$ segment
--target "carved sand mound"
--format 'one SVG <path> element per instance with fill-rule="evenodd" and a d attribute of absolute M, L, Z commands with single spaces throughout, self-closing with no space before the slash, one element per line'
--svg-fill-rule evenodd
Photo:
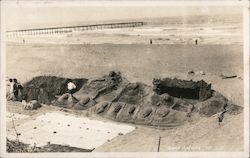
<path fill-rule="evenodd" d="M 85 97 L 80 100 L 75 104 L 74 103 L 73 109 L 80 110 L 86 110 L 91 107 L 95 105 L 96 103 L 93 99 L 92 101 L 89 97 Z"/>
<path fill-rule="evenodd" d="M 88 110 L 90 113 L 116 121 L 153 126 L 176 126 L 184 124 L 187 121 L 195 116 L 199 115 L 201 117 L 209 117 L 215 114 L 226 112 L 230 114 L 236 114 L 242 111 L 242 108 L 229 102 L 226 98 L 217 92 L 211 89 L 211 85 L 202 80 L 196 82 L 169 78 L 157 79 L 153 79 L 153 87 L 139 82 L 131 83 L 125 78 L 122 77 L 120 72 L 111 71 L 109 74 L 95 80 L 92 80 L 88 83 L 86 83 L 87 79 L 74 79 L 73 81 L 77 87 L 76 92 L 72 95 L 67 93 L 65 82 L 68 79 L 57 77 L 47 77 L 41 76 L 34 79 L 24 85 L 24 97 L 31 99 L 37 99 L 40 103 L 48 101 L 49 102 L 53 101 L 51 105 L 78 110 Z M 58 98 L 54 97 L 57 95 L 62 95 Z"/>
<path fill-rule="evenodd" d="M 30 101 L 31 100 L 38 100 L 39 102 L 40 103 L 51 104 L 51 100 L 52 101 L 56 99 L 56 96 L 61 95 L 67 93 L 67 84 L 68 78 L 65 78 L 53 76 L 37 76 L 28 82 L 24 84 L 22 92 L 22 98 L 18 99 L 21 101 L 22 100 Z M 76 86 L 75 92 L 79 90 L 88 80 L 86 79 L 72 79 L 72 81 Z"/>
<path fill-rule="evenodd" d="M 183 124 L 196 114 L 203 116 L 209 117 L 220 112 L 227 111 L 232 114 L 239 112 L 241 108 L 229 102 L 225 97 L 211 89 L 211 85 L 202 80 L 197 82 L 166 78 L 162 79 L 153 80 L 154 88 L 141 83 L 130 83 L 125 86 L 122 91 L 109 101 L 99 102 L 96 106 L 91 108 L 91 111 L 97 114 L 110 119 L 121 122 L 126 122 L 138 124 L 157 126 L 177 126 Z"/>
<path fill-rule="evenodd" d="M 79 100 L 77 99 L 72 95 L 68 93 L 64 94 L 55 101 L 54 100 L 53 105 L 59 106 L 60 107 L 69 108 L 73 108 L 73 106 L 77 103 L 78 103 Z"/>
<path fill-rule="evenodd" d="M 148 86 L 142 83 L 137 82 L 135 83 L 130 83 L 126 85 L 123 89 L 112 101 L 115 102 L 122 102 L 130 104 L 140 104 L 144 103 L 144 100 L 145 96 L 149 95 L 151 88 L 150 90 L 150 86 Z"/>
<path fill-rule="evenodd" d="M 109 101 L 113 99 L 117 94 L 119 94 L 122 89 L 129 83 L 126 79 L 122 77 L 120 72 L 111 71 L 108 75 L 105 75 L 100 78 L 93 80 L 92 80 L 87 84 L 82 87 L 79 91 L 74 94 L 77 98 L 80 98 L 88 96 L 89 97 L 97 101 Z"/>
<path fill-rule="evenodd" d="M 110 119 L 121 122 L 125 122 L 138 124 L 156 126 L 177 126 L 182 124 L 185 123 L 187 115 L 185 112 L 172 109 L 166 106 L 158 106 L 160 107 L 149 105 L 138 105 L 128 104 L 121 102 L 102 102 L 91 108 L 91 110 L 94 113 L 104 117 Z"/>
<path fill-rule="evenodd" d="M 227 113 L 233 114 L 237 114 L 242 111 L 242 107 L 235 105 L 228 101 L 228 99 L 227 99 L 219 93 L 217 92 L 213 92 L 212 97 L 203 102 L 198 102 L 200 103 L 195 104 L 195 107 L 200 114 L 204 115 L 209 117 L 219 112 L 227 111 Z"/>

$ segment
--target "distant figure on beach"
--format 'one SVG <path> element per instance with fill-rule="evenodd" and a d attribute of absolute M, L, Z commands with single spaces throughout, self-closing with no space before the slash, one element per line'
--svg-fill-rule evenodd
<path fill-rule="evenodd" d="M 25 44 L 25 39 L 23 39 L 23 44 Z"/>
<path fill-rule="evenodd" d="M 152 44 L 152 39 L 150 39 L 150 44 Z"/>
<path fill-rule="evenodd" d="M 195 42 L 197 46 L 198 43 L 198 40 L 196 38 Z"/>
<path fill-rule="evenodd" d="M 68 92 L 72 95 L 74 91 L 76 88 L 76 86 L 71 79 L 69 79 L 67 84 Z"/>

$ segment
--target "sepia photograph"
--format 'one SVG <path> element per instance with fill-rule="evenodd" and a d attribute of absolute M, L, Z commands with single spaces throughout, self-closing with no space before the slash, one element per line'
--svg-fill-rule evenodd
<path fill-rule="evenodd" d="M 74 1 L 65 3 L 42 1 L 4 1 L 1 5 L 1 135 L 1 156 L 6 157 L 37 156 L 41 157 L 45 155 L 67 157 L 67 153 L 90 157 L 94 156 L 104 156 L 109 153 L 123 157 L 136 153 L 139 157 L 160 156 L 182 153 L 186 157 L 190 154 L 205 153 L 206 158 L 213 155 L 208 153 L 223 153 L 230 157 L 234 156 L 231 152 L 241 157 L 249 157 L 249 128 L 249 54 L 247 48 L 246 38 L 250 35 L 243 31 L 250 27 L 246 23 L 246 3 L 240 3 L 229 5 L 204 5 L 204 3 L 182 3 L 184 4 L 162 2 L 156 3 L 133 2 L 121 3 L 100 1 L 96 3 Z"/>

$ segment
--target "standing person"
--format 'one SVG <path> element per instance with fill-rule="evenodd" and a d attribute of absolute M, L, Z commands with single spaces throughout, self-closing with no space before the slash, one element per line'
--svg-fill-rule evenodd
<path fill-rule="evenodd" d="M 17 85 L 18 93 L 17 97 L 18 95 L 17 99 L 18 101 L 22 101 L 23 96 L 22 95 L 23 86 L 20 84 Z"/>
<path fill-rule="evenodd" d="M 18 98 L 18 84 L 17 79 L 14 78 L 13 81 L 14 82 L 13 85 L 13 89 L 14 99 L 12 99 L 16 101 Z"/>
<path fill-rule="evenodd" d="M 68 92 L 72 95 L 74 91 L 76 88 L 76 86 L 71 79 L 69 79 L 67 84 Z"/>
<path fill-rule="evenodd" d="M 13 79 L 9 79 L 10 85 L 10 93 L 8 97 L 8 100 L 13 100 L 14 96 L 14 84 Z"/>

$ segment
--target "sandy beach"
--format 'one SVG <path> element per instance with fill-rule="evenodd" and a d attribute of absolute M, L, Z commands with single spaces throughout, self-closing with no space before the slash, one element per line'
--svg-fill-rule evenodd
<path fill-rule="evenodd" d="M 145 25 L 140 27 L 112 29 L 100 29 L 85 31 L 74 31 L 64 34 L 36 35 L 29 35 L 6 38 L 6 82 L 10 78 L 17 78 L 22 85 L 37 76 L 55 76 L 69 78 L 85 78 L 91 80 L 107 74 L 111 71 L 120 71 L 123 77 L 132 83 L 138 82 L 151 86 L 154 78 L 173 78 L 196 81 L 203 80 L 211 85 L 211 89 L 222 94 L 233 104 L 244 108 L 243 91 L 244 90 L 242 20 L 238 14 L 230 16 L 226 15 L 200 16 L 176 16 L 165 18 L 141 18 L 140 21 L 145 21 Z M 30 144 L 37 142 L 38 146 L 46 145 L 49 140 L 53 143 L 87 149 L 94 149 L 93 152 L 157 152 L 160 138 L 161 142 L 160 152 L 183 151 L 243 151 L 244 140 L 243 124 L 244 120 L 243 113 L 233 115 L 226 113 L 222 123 L 218 125 L 218 113 L 207 118 L 195 115 L 183 125 L 176 127 L 159 127 L 115 122 L 103 117 L 90 114 L 84 110 L 80 111 L 42 104 L 41 109 L 29 111 L 22 109 L 22 102 L 7 101 L 7 135 L 15 140 L 15 133 L 11 119 L 11 114 L 15 114 L 15 121 L 22 134 L 19 139 Z M 222 75 L 236 77 L 223 79 Z M 197 74 L 193 72 L 203 72 Z M 41 123 L 44 121 L 49 123 Z"/>

